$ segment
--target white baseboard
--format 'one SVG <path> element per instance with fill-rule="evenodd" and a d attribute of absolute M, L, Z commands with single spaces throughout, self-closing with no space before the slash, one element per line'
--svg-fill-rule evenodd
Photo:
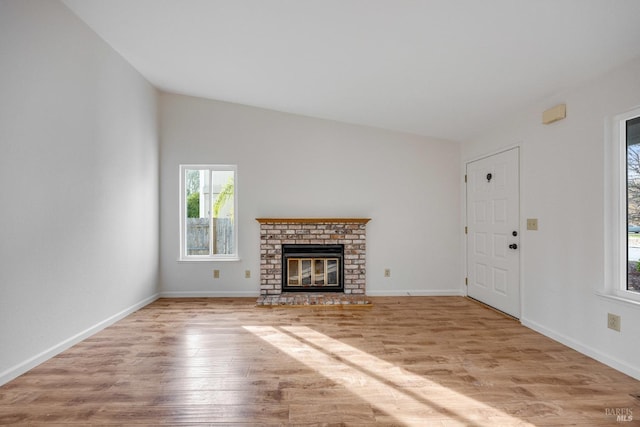
<path fill-rule="evenodd" d="M 259 292 L 249 291 L 164 291 L 160 293 L 160 298 L 205 298 L 212 297 L 210 298 L 219 297 L 253 297 L 257 298 L 260 296 Z"/>
<path fill-rule="evenodd" d="M 465 293 L 461 290 L 455 290 L 448 289 L 444 290 L 387 290 L 375 291 L 367 290 L 365 295 L 372 296 L 465 296 Z"/>
<path fill-rule="evenodd" d="M 57 344 L 17 365 L 6 370 L 0 374 L 0 386 L 5 384 L 71 347 L 85 339 L 111 325 L 159 298 L 159 294 L 155 294 L 123 310 L 85 330 Z"/>
<path fill-rule="evenodd" d="M 556 341 L 592 358 L 621 372 L 634 378 L 640 380 L 640 369 L 639 369 L 591 347 L 576 341 L 571 338 L 547 328 L 535 322 L 522 317 L 520 320 L 521 324 L 531 329 Z"/>
<path fill-rule="evenodd" d="M 257 298 L 261 295 L 257 292 L 247 291 L 240 292 L 236 291 L 165 291 L 160 293 L 160 298 L 188 298 L 243 297 L 253 297 Z M 466 296 L 462 291 L 450 290 L 430 290 L 426 291 L 422 290 L 402 290 L 388 291 L 367 291 L 366 296 Z"/>

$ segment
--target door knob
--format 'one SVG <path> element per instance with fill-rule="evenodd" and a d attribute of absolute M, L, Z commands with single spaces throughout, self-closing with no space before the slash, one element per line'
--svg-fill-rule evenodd
<path fill-rule="evenodd" d="M 518 248 L 517 244 L 513 243 L 515 244 L 510 244 L 509 247 L 510 249 L 514 249 L 514 250 Z"/>

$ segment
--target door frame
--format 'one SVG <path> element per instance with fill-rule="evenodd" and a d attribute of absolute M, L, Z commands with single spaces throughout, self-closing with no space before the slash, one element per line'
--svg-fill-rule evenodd
<path fill-rule="evenodd" d="M 522 190 L 523 186 L 522 170 L 523 158 L 523 143 L 518 143 L 513 145 L 503 147 L 483 154 L 468 158 L 464 160 L 464 167 L 462 175 L 462 224 L 461 230 L 463 267 L 462 272 L 462 284 L 464 296 L 468 297 L 468 287 L 466 282 L 468 277 L 468 236 L 466 232 L 466 227 L 468 226 L 467 213 L 467 187 L 466 180 L 467 168 L 470 163 L 488 158 L 517 148 L 519 153 L 518 158 L 518 221 L 520 233 L 520 244 L 518 252 L 519 270 L 519 306 L 520 310 L 519 322 L 524 316 L 524 298 L 525 294 L 523 261 L 526 249 L 526 241 L 525 237 L 526 225 L 522 221 L 523 194 Z"/>

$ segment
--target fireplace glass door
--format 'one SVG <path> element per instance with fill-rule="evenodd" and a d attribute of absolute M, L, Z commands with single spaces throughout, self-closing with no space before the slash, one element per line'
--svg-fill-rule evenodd
<path fill-rule="evenodd" d="M 287 244 L 282 246 L 283 261 L 282 265 L 283 269 L 282 283 L 284 291 L 322 292 L 323 291 L 336 292 L 344 290 L 343 277 L 344 249 L 343 245 L 319 245 L 297 244 Z"/>
<path fill-rule="evenodd" d="M 288 275 L 287 282 L 288 286 L 339 286 L 338 275 L 339 258 L 288 258 Z"/>

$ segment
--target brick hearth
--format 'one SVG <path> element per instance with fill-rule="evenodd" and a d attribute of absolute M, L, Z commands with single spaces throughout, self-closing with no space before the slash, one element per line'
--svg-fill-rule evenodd
<path fill-rule="evenodd" d="M 261 305 L 288 304 L 302 305 L 313 304 L 366 304 L 366 282 L 366 224 L 370 218 L 256 218 L 260 225 L 261 242 L 260 247 L 261 258 L 260 275 L 260 298 L 257 303 Z M 344 293 L 323 297 L 319 294 L 313 295 L 306 292 L 296 298 L 292 293 L 282 294 L 282 244 L 326 244 L 331 245 L 340 244 L 344 245 Z"/>
<path fill-rule="evenodd" d="M 347 305 L 366 305 L 368 306 L 372 304 L 368 297 L 363 294 L 349 294 L 332 292 L 330 293 L 321 293 L 315 292 L 311 293 L 301 292 L 296 292 L 286 293 L 287 292 L 276 295 L 261 295 L 258 299 L 257 306 L 275 306 L 286 305 L 303 306 L 326 305 L 334 305 L 338 306 Z"/>

